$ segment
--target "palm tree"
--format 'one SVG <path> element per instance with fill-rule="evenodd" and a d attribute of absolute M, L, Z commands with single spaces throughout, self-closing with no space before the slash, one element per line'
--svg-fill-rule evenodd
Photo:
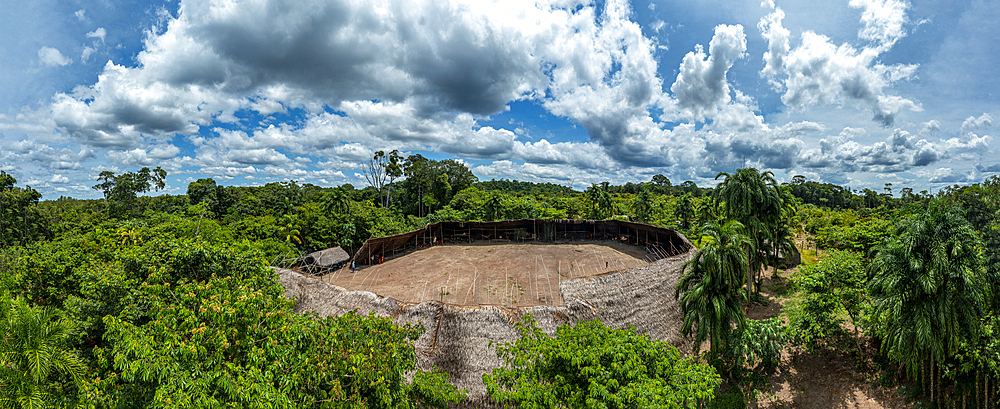
<path fill-rule="evenodd" d="M 615 212 L 613 200 L 609 191 L 609 182 L 602 182 L 600 185 L 594 184 L 585 191 L 587 200 L 591 203 L 591 211 L 590 218 L 596 220 L 602 220 L 612 216 Z"/>
<path fill-rule="evenodd" d="M 23 298 L 13 298 L 6 294 L 0 297 L 0 341 L 0 408 L 43 408 L 56 406 L 54 389 L 52 385 L 57 374 L 62 374 L 71 378 L 78 386 L 81 382 L 86 368 L 72 349 L 67 346 L 67 341 L 75 330 L 74 324 L 50 307 L 30 307 Z"/>
<path fill-rule="evenodd" d="M 321 201 L 322 209 L 330 216 L 338 214 L 345 214 L 350 212 L 350 200 L 345 192 L 340 188 L 336 188 L 331 191 L 323 195 Z"/>
<path fill-rule="evenodd" d="M 647 185 L 644 184 L 642 188 L 632 201 L 632 209 L 637 222 L 647 223 L 652 216 L 653 210 L 652 201 L 653 203 L 653 196 Z"/>
<path fill-rule="evenodd" d="M 974 343 L 979 335 L 980 323 L 986 305 L 981 255 L 978 248 L 983 244 L 957 208 L 951 207 L 940 201 L 934 201 L 926 212 L 904 221 L 897 230 L 897 234 L 877 249 L 871 265 L 869 291 L 873 298 L 873 316 L 878 324 L 876 330 L 883 340 L 882 348 L 890 358 L 903 366 L 914 377 L 929 363 L 930 392 L 933 400 L 934 366 L 954 355 L 961 343 Z"/>
<path fill-rule="evenodd" d="M 772 264 L 774 267 L 774 274 L 777 274 L 779 256 L 783 254 L 787 261 L 793 252 L 794 246 L 794 242 L 791 231 L 788 225 L 780 222 L 777 226 L 772 226 L 772 230 L 768 234 L 769 239 L 768 243 L 773 251 L 772 256 Z"/>
<path fill-rule="evenodd" d="M 675 299 L 679 298 L 684 319 L 681 333 L 686 336 L 695 331 L 695 352 L 700 351 L 700 344 L 710 338 L 710 359 L 718 358 L 725 351 L 732 333 L 732 324 L 736 322 L 738 331 L 742 331 L 745 321 L 741 303 L 740 289 L 742 279 L 748 269 L 747 248 L 753 244 L 743 232 L 743 227 L 738 221 L 730 221 L 723 225 L 711 222 L 702 227 L 701 232 L 710 237 L 710 242 L 697 251 L 693 259 L 687 262 L 682 269 L 682 276 L 675 290 Z"/>
<path fill-rule="evenodd" d="M 494 221 L 503 219 L 505 216 L 507 205 L 506 195 L 499 191 L 494 190 L 489 192 L 486 200 L 484 204 L 485 214 L 486 221 Z"/>
<path fill-rule="evenodd" d="M 731 175 L 725 172 L 719 173 L 716 178 L 724 177 L 723 181 L 717 186 L 715 198 L 717 205 L 723 205 L 723 214 L 727 219 L 739 221 L 746 229 L 746 233 L 754 243 L 755 252 L 748 254 L 749 268 L 746 276 L 748 298 L 752 287 L 752 274 L 763 268 L 773 251 L 767 240 L 774 227 L 780 224 L 786 207 L 785 200 L 788 195 L 783 195 L 771 171 L 761 173 L 755 168 L 741 168 Z"/>
<path fill-rule="evenodd" d="M 279 237 L 283 237 L 286 242 L 290 243 L 294 241 L 300 245 L 303 243 L 300 237 L 301 232 L 297 227 L 298 223 L 294 216 L 284 215 L 278 224 L 278 231 Z"/>
<path fill-rule="evenodd" d="M 681 198 L 676 209 L 675 214 L 681 223 L 681 229 L 686 231 L 691 228 L 691 222 L 695 216 L 695 209 L 692 201 L 692 197 L 690 193 L 685 193 Z"/>

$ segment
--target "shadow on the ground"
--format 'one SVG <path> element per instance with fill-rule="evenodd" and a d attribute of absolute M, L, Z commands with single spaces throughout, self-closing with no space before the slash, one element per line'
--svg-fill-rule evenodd
<path fill-rule="evenodd" d="M 788 408 L 819 409 L 833 408 L 838 409 L 856 409 L 913 408 L 904 399 L 896 394 L 896 388 L 885 388 L 874 386 L 855 367 L 856 359 L 847 354 L 830 351 L 807 352 L 798 347 L 786 347 L 782 352 L 782 362 L 767 378 L 769 382 L 758 402 L 752 403 L 750 407 L 782 409 Z M 780 316 L 785 298 L 777 293 L 783 291 L 795 269 L 781 272 L 781 276 L 775 276 L 768 270 L 761 286 L 761 296 L 767 301 L 767 305 L 753 304 L 746 313 L 748 318 L 757 320 Z"/>

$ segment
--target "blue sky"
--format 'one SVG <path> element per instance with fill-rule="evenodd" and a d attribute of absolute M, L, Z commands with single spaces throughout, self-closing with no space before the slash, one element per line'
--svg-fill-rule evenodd
<path fill-rule="evenodd" d="M 381 149 L 463 160 L 481 180 L 507 178 L 583 187 L 596 182 L 642 182 L 661 172 L 673 181 L 712 185 L 716 174 L 746 165 L 771 170 L 784 182 L 796 175 L 857 188 L 882 188 L 885 183 L 922 190 L 978 181 L 1000 172 L 1000 156 L 992 121 L 999 116 L 1000 56 L 993 43 L 1000 35 L 1000 2 L 978 0 L 691 1 L 371 1 L 303 0 L 122 2 L 42 0 L 9 4 L 0 16 L 0 168 L 47 196 L 98 197 L 91 188 L 101 170 L 121 171 L 160 166 L 169 171 L 167 193 L 183 193 L 191 180 L 211 176 L 223 184 L 253 185 L 286 179 L 332 187 L 344 183 L 365 186 L 359 164 Z"/>

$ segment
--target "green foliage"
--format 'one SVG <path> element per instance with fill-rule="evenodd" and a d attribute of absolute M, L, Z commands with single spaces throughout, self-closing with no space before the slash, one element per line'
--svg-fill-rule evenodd
<path fill-rule="evenodd" d="M 759 271 L 768 264 L 769 259 L 775 265 L 779 247 L 787 245 L 786 234 L 775 234 L 783 231 L 786 218 L 793 214 L 794 200 L 785 188 L 779 187 L 771 171 L 760 172 L 754 168 L 741 168 L 731 175 L 724 172 L 719 173 L 716 178 L 725 177 L 717 187 L 715 193 L 716 204 L 721 206 L 726 220 L 734 220 L 740 222 L 753 242 L 749 252 L 747 276 L 747 293 L 751 291 L 752 285 L 751 274 Z"/>
<path fill-rule="evenodd" d="M 593 184 L 585 191 L 585 196 L 589 204 L 590 212 L 587 218 L 595 220 L 603 220 L 608 218 L 616 213 L 615 205 L 609 190 L 609 182 L 603 182 L 601 185 Z"/>
<path fill-rule="evenodd" d="M 653 212 L 653 196 L 648 188 L 643 188 L 634 198 L 631 203 L 631 209 L 635 221 L 646 223 L 652 218 Z"/>
<path fill-rule="evenodd" d="M 523 195 L 566 196 L 574 193 L 570 187 L 549 183 L 538 183 L 521 181 L 504 179 L 498 180 L 492 179 L 489 181 L 484 181 L 475 183 L 475 187 L 484 191 L 489 191 L 498 190 L 508 194 Z"/>
<path fill-rule="evenodd" d="M 295 180 L 287 182 L 276 182 L 268 183 L 263 187 L 252 190 L 250 194 L 239 199 L 235 205 L 237 211 L 255 215 L 261 215 L 269 213 L 277 218 L 295 212 L 295 208 L 305 203 L 305 196 L 303 186 L 298 185 Z M 243 206 L 251 206 L 256 205 L 261 208 L 255 209 L 245 210 Z"/>
<path fill-rule="evenodd" d="M 738 334 L 744 329 L 745 323 L 739 288 L 748 268 L 746 248 L 752 244 L 744 234 L 740 222 L 731 221 L 723 225 L 711 223 L 702 228 L 703 232 L 711 238 L 710 242 L 697 251 L 693 259 L 684 264 L 681 272 L 682 276 L 675 290 L 675 298 L 679 298 L 681 310 L 684 317 L 681 332 L 686 336 L 695 331 L 694 352 L 699 351 L 701 343 L 707 339 L 711 340 L 710 361 L 716 361 L 727 350 L 729 342 L 733 337 L 733 324 L 736 324 Z"/>
<path fill-rule="evenodd" d="M 260 216 L 265 215 L 267 209 L 257 195 L 249 192 L 243 192 L 230 208 L 227 214 L 227 218 L 230 218 L 235 221 L 245 217 Z"/>
<path fill-rule="evenodd" d="M 369 185 L 377 191 L 378 195 L 378 203 L 383 207 L 389 207 L 391 203 L 391 194 L 392 184 L 394 180 L 402 176 L 404 167 L 402 155 L 400 156 L 398 150 L 391 151 L 388 155 L 382 150 L 375 152 L 372 159 L 362 164 L 362 172 Z"/>
<path fill-rule="evenodd" d="M 787 184 L 790 188 L 791 194 L 800 199 L 807 204 L 832 208 L 844 209 L 851 208 L 857 208 L 863 205 L 863 199 L 855 195 L 847 188 L 827 183 L 823 183 L 812 181 L 806 181 L 804 176 L 798 175 L 793 178 L 791 183 Z"/>
<path fill-rule="evenodd" d="M 49 235 L 48 226 L 38 207 L 38 202 L 42 195 L 30 187 L 21 188 L 16 186 L 17 181 L 14 177 L 0 170 L 0 248 L 20 244 L 24 244 L 44 238 Z"/>
<path fill-rule="evenodd" d="M 490 221 L 502 220 L 506 218 L 507 201 L 505 195 L 497 191 L 492 191 L 487 193 L 486 199 L 484 205 L 484 216 L 485 220 Z"/>
<path fill-rule="evenodd" d="M 708 409 L 743 409 L 747 407 L 747 404 L 743 394 L 738 387 L 732 386 L 721 393 L 705 407 Z"/>
<path fill-rule="evenodd" d="M 233 199 L 230 193 L 225 187 L 217 185 L 214 179 L 210 178 L 204 178 L 188 184 L 187 195 L 191 205 L 195 205 L 201 203 L 205 203 L 214 215 L 222 215 L 226 214 L 233 203 Z"/>
<path fill-rule="evenodd" d="M 109 217 L 120 218 L 129 218 L 142 213 L 143 209 L 142 202 L 138 198 L 138 194 L 147 192 L 152 188 L 158 191 L 165 188 L 166 171 L 158 167 L 151 171 L 147 166 L 136 172 L 125 172 L 120 175 L 116 175 L 110 171 L 102 171 L 97 180 L 103 183 L 93 186 L 93 189 L 103 192 L 107 205 Z"/>
<path fill-rule="evenodd" d="M 459 390 L 448 382 L 448 374 L 439 370 L 435 366 L 435 371 L 431 372 L 425 371 L 417 371 L 413 376 L 412 387 L 408 389 L 411 402 L 419 402 L 422 407 L 428 407 L 446 409 L 450 407 L 450 403 L 461 403 L 465 401 L 467 391 L 463 390 Z"/>
<path fill-rule="evenodd" d="M 397 327 L 387 318 L 351 314 L 323 319 L 291 312 L 293 301 L 283 299 L 281 285 L 234 277 L 213 277 L 203 282 L 182 281 L 170 286 L 171 276 L 163 275 L 164 269 L 154 270 L 142 289 L 149 297 L 146 308 L 148 320 L 132 321 L 127 310 L 120 317 L 106 316 L 108 347 L 94 350 L 99 364 L 110 376 L 92 384 L 93 406 L 119 401 L 156 407 L 213 407 L 233 405 L 244 407 L 338 407 L 405 408 L 416 407 L 410 396 L 427 396 L 433 404 L 460 396 L 436 374 L 420 374 L 421 393 L 411 393 L 414 386 L 406 381 L 404 374 L 413 369 L 416 360 L 411 343 L 423 330 L 413 327 Z M 143 387 L 155 390 L 153 394 L 134 394 Z"/>
<path fill-rule="evenodd" d="M 853 251 L 866 254 L 883 241 L 893 233 L 894 223 L 890 220 L 878 218 L 866 218 L 848 226 L 831 226 L 821 230 L 816 237 L 817 244 L 822 247 Z"/>
<path fill-rule="evenodd" d="M 789 319 L 788 331 L 793 342 L 809 351 L 813 351 L 825 348 L 834 348 L 840 345 L 840 341 L 846 338 L 846 334 L 841 326 L 844 321 L 841 315 L 833 313 L 839 309 L 839 304 L 831 298 L 815 294 L 805 294 L 803 298 L 789 305 L 787 312 Z"/>
<path fill-rule="evenodd" d="M 876 332 L 883 340 L 883 348 L 892 360 L 906 368 L 911 375 L 916 375 L 922 362 L 929 360 L 940 362 L 954 355 L 962 343 L 975 344 L 979 336 L 986 298 L 980 250 L 981 243 L 969 224 L 957 209 L 936 200 L 925 213 L 906 220 L 900 225 L 895 235 L 879 248 L 871 264 L 872 278 L 867 287 L 873 299 L 873 315 L 877 321 Z"/>
<path fill-rule="evenodd" d="M 866 274 L 863 260 L 860 254 L 854 252 L 831 250 L 823 259 L 816 263 L 802 266 L 798 274 L 792 278 L 792 285 L 800 291 L 800 299 L 789 307 L 789 330 L 795 342 L 809 350 L 835 347 L 842 341 L 847 341 L 847 334 L 841 326 L 845 321 L 844 316 L 848 317 L 855 328 L 865 326 L 865 314 L 870 305 L 865 286 Z"/>
<path fill-rule="evenodd" d="M 869 331 L 896 363 L 908 348 L 925 368 L 931 357 L 918 345 L 947 345 L 948 357 L 934 356 L 957 393 L 975 384 L 974 374 L 998 373 L 997 320 L 1000 306 L 1000 176 L 976 185 L 944 188 L 938 196 L 963 210 L 952 212 L 968 221 L 983 245 L 975 244 L 951 216 L 933 216 L 918 235 L 892 230 L 898 220 L 926 218 L 929 195 L 902 187 L 900 199 L 893 199 L 889 185 L 882 193 L 867 189 L 859 193 L 799 179 L 778 187 L 767 171 L 740 170 L 726 178 L 713 195 L 689 181 L 675 185 L 659 174 L 650 183 L 600 184 L 578 193 L 564 186 L 512 181 L 477 182 L 465 164 L 413 156 L 396 162 L 405 179 L 386 183 L 381 195 L 376 189 L 328 188 L 288 181 L 257 187 L 221 187 L 209 178 L 190 183 L 187 196 L 143 196 L 166 174 L 153 170 L 102 175 L 98 187 L 108 200 L 47 199 L 29 187 L 19 188 L 12 176 L 0 171 L 0 289 L 33 305 L 62 309 L 78 329 L 72 340 L 94 372 L 84 391 L 99 405 L 138 406 L 160 401 L 166 391 L 196 407 L 204 393 L 221 405 L 253 406 L 238 396 L 257 396 L 274 391 L 299 407 L 292 396 L 326 397 L 336 407 L 349 397 L 354 386 L 331 386 L 334 377 L 295 378 L 293 387 L 283 372 L 251 370 L 244 356 L 223 362 L 174 356 L 158 341 L 220 349 L 215 339 L 199 338 L 190 332 L 204 324 L 207 333 L 233 335 L 227 320 L 199 313 L 207 298 L 244 295 L 266 304 L 275 291 L 264 262 L 339 244 L 350 252 L 370 237 L 396 234 L 440 220 L 468 221 L 514 218 L 625 218 L 682 230 L 705 250 L 717 251 L 714 262 L 707 252 L 685 269 L 686 285 L 675 294 L 684 302 L 687 333 L 721 333 L 712 362 L 745 383 L 753 368 L 766 368 L 785 335 L 809 349 L 862 347 L 858 331 Z M 777 247 L 788 242 L 792 231 L 813 234 L 821 247 L 854 251 L 830 251 L 822 260 L 802 268 L 789 287 L 797 291 L 786 306 L 790 326 L 785 334 L 778 323 L 749 321 L 737 332 L 742 317 L 741 294 L 729 294 L 717 283 L 736 270 L 711 264 L 742 266 L 735 252 L 719 248 L 754 248 L 747 263 L 761 265 L 776 256 Z M 392 387 L 391 398 L 437 406 L 459 399 L 442 373 L 417 373 L 410 383 Z M 114 363 L 147 353 L 127 345 L 131 332 L 152 339 L 147 348 L 171 359 L 158 363 L 180 371 L 176 380 L 144 380 L 139 370 L 127 381 L 125 365 Z M 722 221 L 742 218 L 755 239 L 752 247 L 718 235 Z M 243 376 L 254 389 L 231 394 L 222 381 L 196 377 L 197 372 Z M 328 351 L 307 352 L 300 339 L 281 333 L 270 337 L 290 345 L 280 351 L 307 357 L 330 355 Z M 150 288 L 191 286 L 196 297 L 182 305 Z M 69 397 L 76 389 L 64 374 L 51 377 L 53 396 Z M 195 313 L 175 319 L 172 326 L 153 327 L 150 322 L 168 318 L 167 305 Z M 324 334 L 315 324 L 282 317 L 288 327 Z M 876 258 L 869 289 L 863 274 L 867 256 Z M 872 315 L 867 289 L 885 306 Z M 944 245 L 922 236 L 963 236 Z M 792 213 L 790 192 L 808 203 Z M 849 319 L 856 329 L 853 337 L 842 328 Z M 727 286 L 741 287 L 743 279 L 729 277 Z M 251 320 L 253 312 L 234 312 L 232 316 Z M 290 358 L 273 358 L 284 365 L 300 365 Z M 245 292 L 240 286 L 256 289 L 263 295 Z M 318 347 L 339 349 L 331 341 Z M 982 257 L 969 263 L 970 253 Z"/>
<path fill-rule="evenodd" d="M 691 228 L 692 221 L 695 217 L 695 208 L 691 194 L 685 194 L 680 200 L 675 213 L 677 219 L 680 220 L 682 230 L 687 230 Z"/>
<path fill-rule="evenodd" d="M 413 371 L 416 360 L 411 342 L 423 331 L 414 327 L 397 327 L 388 319 L 352 315 L 324 319 L 292 312 L 293 301 L 284 299 L 282 286 L 276 282 L 256 246 L 248 241 L 208 241 L 202 236 L 191 236 L 189 227 L 168 228 L 179 222 L 166 217 L 155 227 L 123 221 L 117 230 L 102 229 L 68 240 L 31 246 L 12 266 L 16 279 L 3 284 L 50 305 L 63 307 L 83 331 L 80 345 L 86 345 L 93 375 L 81 386 L 86 407 L 403 407 L 445 407 L 445 402 L 460 400 L 462 395 L 447 383 L 445 374 L 418 372 L 411 383 L 404 375 Z"/>
<path fill-rule="evenodd" d="M 489 394 L 495 399 L 525 408 L 569 407 L 574 408 L 695 408 L 712 399 L 714 390 L 721 384 L 721 379 L 712 367 L 690 358 L 681 358 L 677 349 L 664 342 L 652 340 L 646 335 L 636 333 L 634 329 L 622 330 L 608 328 L 598 321 L 581 322 L 574 326 L 567 325 L 558 328 L 554 337 L 549 337 L 536 326 L 533 318 L 529 314 L 523 323 L 516 324 L 522 339 L 498 347 L 498 354 L 507 365 L 483 376 Z"/>
<path fill-rule="evenodd" d="M 428 159 L 418 154 L 414 154 L 407 157 L 402 164 L 403 173 L 406 177 L 399 187 L 400 201 L 403 212 L 423 217 L 452 202 L 455 195 L 473 186 L 478 180 L 464 163 L 452 160 L 445 160 L 439 161 Z"/>
<path fill-rule="evenodd" d="M 34 243 L 25 247 L 10 262 L 9 280 L 5 284 L 8 288 L 2 289 L 25 297 L 35 305 L 61 306 L 68 296 L 88 278 L 82 271 L 87 266 L 97 260 L 106 260 L 112 257 L 109 250 L 117 247 L 111 232 L 102 229 L 87 236 L 79 236 L 59 242 L 46 242 Z"/>
<path fill-rule="evenodd" d="M 780 362 L 780 353 L 786 343 L 786 330 L 780 318 L 776 317 L 762 320 L 756 320 L 748 319 L 744 330 L 731 341 L 729 350 L 727 352 L 727 359 L 730 367 L 738 369 L 742 372 L 758 372 L 765 369 L 774 369 Z"/>
<path fill-rule="evenodd" d="M 4 293 L 0 297 L 0 348 L 0 408 L 41 408 L 67 406 L 75 400 L 75 387 L 83 381 L 86 369 L 84 364 L 68 344 L 75 331 L 74 323 L 51 307 L 30 307 L 25 299 Z"/>

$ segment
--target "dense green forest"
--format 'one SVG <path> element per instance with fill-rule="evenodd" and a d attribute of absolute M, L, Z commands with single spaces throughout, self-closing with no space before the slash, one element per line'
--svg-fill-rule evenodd
<path fill-rule="evenodd" d="M 434 222 L 536 218 L 627 219 L 680 230 L 699 247 L 693 260 L 685 266 L 675 294 L 684 314 L 683 332 L 699 341 L 712 341 L 709 350 L 681 351 L 628 330 L 611 330 L 598 323 L 561 328 L 555 337 L 544 336 L 525 319 L 522 341 L 498 348 L 509 367 L 483 377 L 493 398 L 527 407 L 549 407 L 559 403 L 580 407 L 741 407 L 760 390 L 760 373 L 779 364 L 778 352 L 791 344 L 809 351 L 835 351 L 855 357 L 857 365 L 878 374 L 884 385 L 902 385 L 914 400 L 930 407 L 994 407 L 1000 373 L 1000 177 L 969 186 L 953 186 L 931 194 L 906 188 L 856 191 L 799 177 L 779 184 L 770 173 L 750 168 L 720 174 L 716 188 L 701 188 L 689 180 L 676 184 L 659 174 L 646 183 L 594 184 L 579 192 L 560 185 L 504 180 L 479 181 L 462 162 L 380 153 L 367 164 L 368 186 L 323 187 L 291 181 L 255 186 L 223 186 L 208 178 L 189 183 L 186 195 L 155 195 L 164 185 L 166 171 L 146 168 L 120 174 L 102 172 L 94 187 L 103 199 L 47 198 L 0 171 L 0 407 L 434 407 L 465 399 L 441 371 L 416 371 L 412 342 L 424 328 L 394 325 L 390 319 L 352 314 L 328 318 L 293 313 L 268 264 L 337 245 L 353 253 L 367 238 L 396 234 Z M 775 273 L 796 242 L 813 250 L 789 281 L 786 294 L 794 300 L 780 318 L 753 321 L 743 315 L 747 304 L 761 303 L 761 282 L 768 272 Z"/>

